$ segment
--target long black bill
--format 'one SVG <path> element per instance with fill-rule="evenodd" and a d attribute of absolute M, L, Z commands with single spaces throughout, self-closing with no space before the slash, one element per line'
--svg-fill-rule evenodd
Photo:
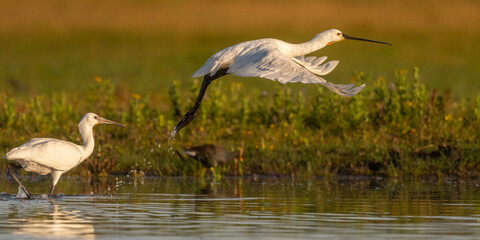
<path fill-rule="evenodd" d="M 355 40 L 364 41 L 377 43 L 384 44 L 392 46 L 392 44 L 385 42 L 378 41 L 372 40 L 361 38 L 353 37 L 342 33 L 342 34 L 344 38 L 344 39 Z"/>

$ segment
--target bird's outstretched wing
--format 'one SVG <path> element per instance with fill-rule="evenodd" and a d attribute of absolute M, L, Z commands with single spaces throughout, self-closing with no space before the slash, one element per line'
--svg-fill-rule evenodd
<path fill-rule="evenodd" d="M 295 82 L 321 84 L 333 92 L 343 96 L 353 96 L 362 90 L 365 85 L 357 86 L 353 84 L 333 84 L 314 74 L 316 71 L 322 75 L 326 74 L 332 70 L 338 62 L 330 62 L 323 65 L 319 65 L 323 58 L 315 59 L 295 58 L 295 60 L 290 59 L 280 52 L 275 50 L 272 50 L 268 47 L 261 49 L 256 48 L 244 53 L 236 58 L 230 66 L 228 72 L 236 76 L 251 77 L 258 77 L 265 78 L 285 83 Z"/>
<path fill-rule="evenodd" d="M 36 138 L 8 152 L 6 156 L 10 160 L 17 160 L 27 171 L 31 171 L 26 167 L 26 163 L 34 163 L 32 166 L 40 165 L 42 167 L 46 167 L 61 171 L 67 171 L 76 165 L 81 160 L 82 155 L 79 149 L 75 144 L 65 141 L 49 138 Z"/>
<path fill-rule="evenodd" d="M 292 58 L 292 60 L 301 65 L 309 71 L 315 74 L 320 75 L 326 75 L 332 71 L 338 64 L 339 62 L 338 60 L 330 61 L 324 64 L 321 64 L 328 58 L 325 56 L 320 57 L 310 56 L 306 57 L 304 56 L 300 56 L 298 57 Z"/>

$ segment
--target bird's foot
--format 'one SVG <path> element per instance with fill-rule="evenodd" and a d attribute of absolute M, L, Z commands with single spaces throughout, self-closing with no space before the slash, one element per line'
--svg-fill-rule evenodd
<path fill-rule="evenodd" d="M 177 124 L 172 131 L 172 133 L 176 134 L 178 131 L 187 125 L 196 117 L 197 113 L 196 111 L 191 111 L 187 113 L 183 116 L 183 117 Z"/>
<path fill-rule="evenodd" d="M 19 188 L 18 192 L 16 196 L 16 198 L 29 199 L 29 200 L 34 199 L 33 195 L 30 193 L 29 192 L 24 186 L 19 186 Z"/>
<path fill-rule="evenodd" d="M 8 172 L 11 177 L 16 181 L 19 186 L 20 189 L 24 192 L 27 197 L 27 199 L 34 199 L 33 195 L 31 194 L 16 176 L 14 167 L 9 167 Z"/>
<path fill-rule="evenodd" d="M 20 186 L 27 197 L 27 199 L 34 199 L 34 197 L 23 185 L 21 186 Z"/>

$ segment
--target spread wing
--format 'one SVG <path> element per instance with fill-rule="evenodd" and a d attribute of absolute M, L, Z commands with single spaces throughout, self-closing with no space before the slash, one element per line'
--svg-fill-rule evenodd
<path fill-rule="evenodd" d="M 56 139 L 46 138 L 36 138 L 18 147 L 13 149 L 6 154 L 7 159 L 12 160 L 16 160 L 20 163 L 28 164 L 30 162 L 61 171 L 66 171 L 77 165 L 82 156 L 82 154 L 79 149 L 75 144 L 69 142 Z"/>
<path fill-rule="evenodd" d="M 325 56 L 320 57 L 310 56 L 306 57 L 304 56 L 297 56 L 299 57 L 292 58 L 292 60 L 301 65 L 309 71 L 315 74 L 320 75 L 326 75 L 332 71 L 338 64 L 339 62 L 338 60 L 332 61 L 330 61 L 324 64 L 321 64 L 328 58 Z"/>
<path fill-rule="evenodd" d="M 255 48 L 238 56 L 234 60 L 230 67 L 228 72 L 236 76 L 251 77 L 258 77 L 265 78 L 285 83 L 295 82 L 319 84 L 323 85 L 333 92 L 343 96 L 353 96 L 363 89 L 364 85 L 355 87 L 355 84 L 333 84 L 314 74 L 315 73 L 322 75 L 329 73 L 336 66 L 338 62 L 333 61 L 322 65 L 318 65 L 326 59 L 320 58 L 316 59 L 310 58 L 301 58 L 290 59 L 280 52 L 266 48 L 261 49 Z"/>

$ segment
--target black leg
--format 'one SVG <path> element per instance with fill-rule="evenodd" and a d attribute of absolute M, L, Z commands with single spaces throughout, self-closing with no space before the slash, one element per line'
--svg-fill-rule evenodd
<path fill-rule="evenodd" d="M 205 94 L 207 88 L 213 80 L 228 74 L 228 72 L 227 74 L 228 69 L 221 69 L 217 71 L 217 73 L 212 76 L 208 75 L 205 76 L 200 90 L 195 103 L 192 109 L 183 116 L 183 117 L 174 128 L 174 131 L 177 132 L 184 127 L 190 123 L 196 116 L 202 100 Z"/>
<path fill-rule="evenodd" d="M 51 198 L 54 190 L 55 189 L 55 185 L 51 184 L 49 192 L 49 198 Z"/>
<path fill-rule="evenodd" d="M 17 182 L 20 187 L 25 193 L 26 194 L 28 199 L 33 199 L 33 197 L 26 188 L 20 181 L 17 177 L 15 173 L 15 168 L 13 167 L 9 167 L 8 170 L 9 175 Z"/>

